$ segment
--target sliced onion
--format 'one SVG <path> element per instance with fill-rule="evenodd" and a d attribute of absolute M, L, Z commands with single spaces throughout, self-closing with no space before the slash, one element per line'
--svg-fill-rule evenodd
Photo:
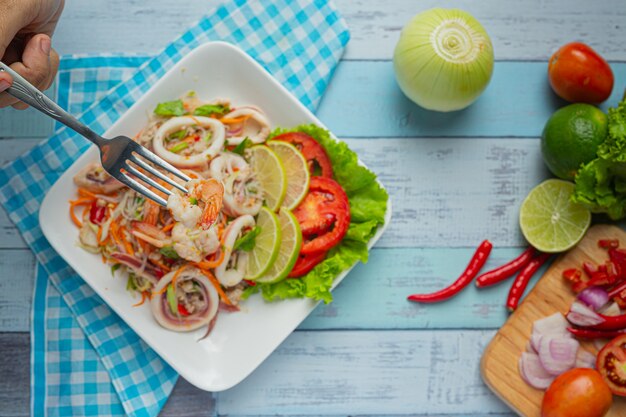
<path fill-rule="evenodd" d="M 617 316 L 622 314 L 621 310 L 618 304 L 614 302 L 612 302 L 603 308 L 603 309 L 599 312 L 605 316 Z"/>
<path fill-rule="evenodd" d="M 575 365 L 576 368 L 589 368 L 594 369 L 596 361 L 596 355 L 593 354 L 586 350 L 582 348 L 578 350 Z"/>
<path fill-rule="evenodd" d="M 537 354 L 537 352 L 532 343 L 530 341 L 526 343 L 525 352 Z"/>
<path fill-rule="evenodd" d="M 531 335 L 530 343 L 535 352 L 538 352 L 540 346 L 541 340 L 543 337 L 543 335 L 536 333 L 535 333 Z"/>
<path fill-rule="evenodd" d="M 574 367 L 576 361 L 577 353 L 579 346 L 579 342 L 572 338 L 560 336 L 543 336 L 541 340 L 538 352 L 541 364 L 546 371 L 550 374 L 556 376 Z"/>
<path fill-rule="evenodd" d="M 567 315 L 567 318 L 570 323 L 583 327 L 594 326 L 604 322 L 604 319 L 589 307 L 579 301 L 575 301 L 572 305 Z"/>
<path fill-rule="evenodd" d="M 543 390 L 549 387 L 555 377 L 547 372 L 543 367 L 539 358 L 536 354 L 525 352 L 523 352 L 519 360 L 519 368 L 520 374 L 526 383 L 535 388 Z"/>
<path fill-rule="evenodd" d="M 533 327 L 532 332 L 533 335 L 570 335 L 568 331 L 567 332 L 568 323 L 564 316 L 560 313 L 557 313 L 538 320 L 533 323 Z"/>
<path fill-rule="evenodd" d="M 609 301 L 609 297 L 607 292 L 602 288 L 595 286 L 584 289 L 578 296 L 578 299 L 588 306 L 592 308 L 596 311 L 603 307 Z"/>

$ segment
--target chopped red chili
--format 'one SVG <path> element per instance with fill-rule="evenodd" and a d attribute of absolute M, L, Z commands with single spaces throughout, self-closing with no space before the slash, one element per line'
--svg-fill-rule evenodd
<path fill-rule="evenodd" d="M 476 280 L 477 287 L 484 287 L 494 285 L 503 281 L 512 276 L 522 268 L 528 264 L 535 254 L 535 248 L 529 247 L 516 258 L 509 262 L 499 267 L 480 275 Z"/>
<path fill-rule="evenodd" d="M 531 260 L 520 272 L 513 283 L 508 296 L 506 305 L 510 311 L 514 311 L 517 307 L 530 280 L 537 271 L 549 258 L 552 254 L 543 253 L 539 253 L 536 257 Z"/>

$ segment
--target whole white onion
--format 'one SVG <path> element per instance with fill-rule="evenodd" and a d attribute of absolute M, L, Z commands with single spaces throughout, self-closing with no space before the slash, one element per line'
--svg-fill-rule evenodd
<path fill-rule="evenodd" d="M 445 112 L 463 109 L 475 101 L 487 86 L 492 76 L 494 60 L 493 48 L 489 37 L 482 25 L 469 13 L 456 9 L 433 8 L 418 14 L 403 28 L 400 39 L 395 48 L 393 60 L 395 73 L 398 84 L 406 96 L 417 104 L 427 109 Z"/>

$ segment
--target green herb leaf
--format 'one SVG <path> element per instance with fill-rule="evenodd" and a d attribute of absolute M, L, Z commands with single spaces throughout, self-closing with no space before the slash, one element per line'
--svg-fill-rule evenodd
<path fill-rule="evenodd" d="M 169 135 L 166 139 L 166 142 L 169 142 L 173 140 L 179 140 L 183 139 L 186 135 L 187 131 L 186 129 L 182 129 Z"/>
<path fill-rule="evenodd" d="M 111 275 L 114 275 L 117 270 L 121 267 L 121 264 L 115 264 L 111 266 Z"/>
<path fill-rule="evenodd" d="M 169 307 L 171 312 L 176 315 L 178 314 L 178 303 L 176 295 L 176 289 L 173 284 L 169 284 L 167 287 L 166 296 Z"/>
<path fill-rule="evenodd" d="M 253 143 L 247 136 L 245 139 L 232 150 L 232 152 L 243 156 L 244 153 L 247 148 L 253 145 Z"/>
<path fill-rule="evenodd" d="M 128 277 L 126 286 L 126 290 L 129 291 L 137 291 L 137 288 L 135 280 L 135 274 L 131 272 L 131 273 L 128 274 Z"/>
<path fill-rule="evenodd" d="M 255 246 L 256 241 L 256 237 L 260 234 L 262 228 L 256 226 L 247 233 L 235 241 L 233 248 L 234 251 L 239 249 L 245 251 L 251 251 Z"/>
<path fill-rule="evenodd" d="M 183 150 L 189 147 L 189 143 L 187 142 L 180 142 L 176 144 L 168 149 L 170 152 L 175 153 L 181 152 Z"/>
<path fill-rule="evenodd" d="M 197 198 L 193 197 L 190 197 L 189 200 L 192 205 L 198 205 L 198 201 Z"/>
<path fill-rule="evenodd" d="M 160 247 L 159 251 L 161 254 L 167 258 L 172 259 L 180 259 L 180 257 L 172 246 L 165 246 L 161 248 Z"/>
<path fill-rule="evenodd" d="M 181 116 L 186 114 L 182 100 L 177 100 L 173 101 L 165 102 L 158 104 L 154 111 L 155 115 L 170 117 L 177 116 Z"/>
<path fill-rule="evenodd" d="M 197 107 L 194 111 L 194 115 L 199 116 L 203 116 L 220 115 L 220 116 L 230 111 L 229 107 L 218 104 L 208 104 L 201 106 Z"/>

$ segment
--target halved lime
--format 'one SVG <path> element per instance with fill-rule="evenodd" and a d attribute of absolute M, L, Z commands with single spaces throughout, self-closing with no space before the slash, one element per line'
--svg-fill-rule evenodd
<path fill-rule="evenodd" d="M 520 210 L 520 225 L 523 235 L 532 246 L 541 251 L 551 253 L 563 252 L 575 246 L 583 237 L 591 223 L 591 214 L 587 207 L 571 202 L 570 198 L 574 190 L 574 184 L 570 182 L 556 179 L 550 179 L 535 187 L 528 195 L 522 204 Z"/>
<path fill-rule="evenodd" d="M 275 261 L 278 255 L 281 244 L 281 231 L 279 218 L 276 214 L 263 206 L 256 220 L 256 224 L 261 230 L 255 239 L 255 247 L 249 252 L 247 269 L 245 278 L 249 280 L 254 280 L 262 276 L 270 267 Z"/>
<path fill-rule="evenodd" d="M 265 283 L 274 283 L 282 280 L 287 277 L 296 262 L 302 243 L 302 237 L 298 221 L 292 213 L 284 208 L 281 208 L 278 217 L 280 222 L 282 239 L 277 258 L 265 274 L 255 281 Z"/>
<path fill-rule="evenodd" d="M 286 193 L 287 187 L 287 180 L 282 162 L 278 156 L 268 147 L 264 145 L 257 145 L 250 148 L 248 152 L 251 167 L 263 189 L 266 207 L 275 212 L 280 208 Z"/>
<path fill-rule="evenodd" d="M 268 141 L 267 144 L 278 156 L 281 160 L 287 177 L 287 189 L 285 197 L 282 204 L 287 210 L 293 210 L 302 200 L 308 191 L 310 175 L 306 159 L 298 149 L 290 143 L 282 141 Z"/>

